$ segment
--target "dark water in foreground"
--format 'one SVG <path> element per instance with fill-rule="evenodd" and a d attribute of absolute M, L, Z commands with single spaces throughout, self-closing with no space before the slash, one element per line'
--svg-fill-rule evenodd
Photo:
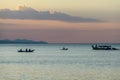
<path fill-rule="evenodd" d="M 106 51 L 102 50 L 100 51 L 96 51 L 91 49 L 91 45 L 83 44 L 0 44 L 0 80 L 120 80 L 120 52 L 119 50 L 111 51 Z M 21 48 L 23 49 L 28 48 L 35 49 L 35 52 L 33 53 L 18 53 L 17 50 Z M 60 50 L 60 49 L 64 46 L 69 48 L 70 49 L 66 51 Z M 120 45 L 113 45 L 113 47 L 115 47 L 120 48 Z"/>

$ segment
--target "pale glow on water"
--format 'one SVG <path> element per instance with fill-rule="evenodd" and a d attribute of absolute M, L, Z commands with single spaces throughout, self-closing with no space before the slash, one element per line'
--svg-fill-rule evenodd
<path fill-rule="evenodd" d="M 0 65 L 0 79 L 3 80 L 118 80 L 120 79 L 119 75 L 120 77 L 120 69 L 116 68 L 118 69 L 110 68 L 102 68 L 88 67 L 84 67 L 86 66 L 81 67 L 80 65 L 50 65 L 52 66 L 48 65 L 23 65 L 19 64 L 15 65 L 11 64 L 8 65 L 6 64 L 2 65 Z"/>
<path fill-rule="evenodd" d="M 28 45 L 14 44 L 16 45 L 10 44 L 8 45 L 2 44 L 0 46 L 0 80 L 120 80 L 120 67 L 119 69 L 120 63 L 120 51 L 94 51 L 92 50 L 90 45 L 85 45 L 71 44 L 67 45 L 63 44 L 52 44 L 38 45 L 32 44 Z M 33 53 L 19 53 L 18 54 L 17 49 L 23 48 L 33 48 L 37 50 Z M 65 46 L 69 48 L 69 50 L 67 51 L 63 51 L 59 49 Z M 113 45 L 115 46 L 119 48 L 120 48 L 120 45 Z"/>

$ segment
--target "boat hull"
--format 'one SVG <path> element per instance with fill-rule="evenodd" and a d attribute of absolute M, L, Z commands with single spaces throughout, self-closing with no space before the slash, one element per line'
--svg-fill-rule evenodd
<path fill-rule="evenodd" d="M 105 49 L 97 48 L 93 48 L 93 50 L 120 50 L 118 49 Z"/>
<path fill-rule="evenodd" d="M 34 50 L 28 51 L 22 51 L 18 50 L 18 52 L 25 52 L 29 53 L 30 52 L 34 52 Z"/>
<path fill-rule="evenodd" d="M 95 50 L 120 50 L 120 49 L 115 48 L 110 46 L 104 46 L 96 45 L 92 45 L 92 49 Z"/>

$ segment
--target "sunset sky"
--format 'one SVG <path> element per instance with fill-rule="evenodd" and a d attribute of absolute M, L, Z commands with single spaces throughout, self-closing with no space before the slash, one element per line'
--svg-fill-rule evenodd
<path fill-rule="evenodd" d="M 0 39 L 30 39 L 38 41 L 47 41 L 51 43 L 120 43 L 120 0 L 5 0 L 1 0 L 0 3 Z"/>

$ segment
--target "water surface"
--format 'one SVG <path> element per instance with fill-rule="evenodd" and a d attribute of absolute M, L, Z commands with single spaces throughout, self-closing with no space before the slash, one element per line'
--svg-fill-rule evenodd
<path fill-rule="evenodd" d="M 94 50 L 91 49 L 91 45 L 87 44 L 0 44 L 0 80 L 120 80 L 120 67 L 120 51 L 118 50 L 108 51 L 102 50 L 98 51 Z M 35 49 L 35 52 L 33 53 L 18 53 L 17 50 L 22 49 L 20 48 L 24 49 L 28 48 Z M 66 51 L 60 50 L 60 49 L 64 46 L 69 48 L 70 49 Z M 115 47 L 120 48 L 120 45 L 114 45 L 116 44 L 112 45 Z"/>

